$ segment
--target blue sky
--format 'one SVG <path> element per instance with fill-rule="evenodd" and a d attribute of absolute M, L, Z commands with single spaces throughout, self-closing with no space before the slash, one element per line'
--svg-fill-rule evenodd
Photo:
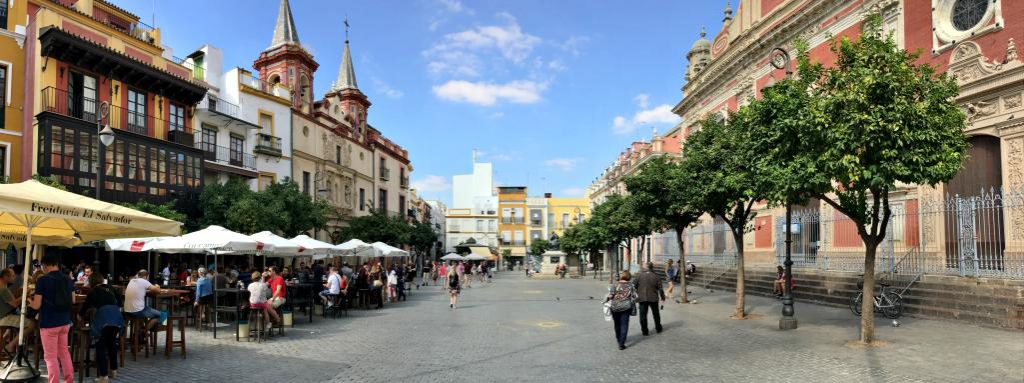
<path fill-rule="evenodd" d="M 451 175 L 470 172 L 472 148 L 480 150 L 479 160 L 494 162 L 495 181 L 504 185 L 527 185 L 534 196 L 548 191 L 558 196 L 577 196 L 632 140 L 649 138 L 654 127 L 663 132 L 677 121 L 668 110 L 680 100 L 688 50 L 704 24 L 710 32 L 720 30 L 725 1 L 713 0 L 638 1 L 544 0 L 491 1 L 445 0 L 368 1 L 291 0 L 291 4 L 300 39 L 320 64 L 314 83 L 318 99 L 336 78 L 344 39 L 343 19 L 349 18 L 351 45 L 359 87 L 373 103 L 369 113 L 370 123 L 408 150 L 414 166 L 412 181 L 424 197 L 451 200 Z M 223 49 L 226 69 L 236 66 L 249 68 L 259 53 L 270 44 L 279 0 L 113 0 L 150 23 L 162 29 L 164 42 L 180 57 L 207 43 Z"/>

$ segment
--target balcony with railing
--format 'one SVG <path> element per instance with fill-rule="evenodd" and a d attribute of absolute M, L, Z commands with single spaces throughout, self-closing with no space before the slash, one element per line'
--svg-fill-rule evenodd
<path fill-rule="evenodd" d="M 386 181 L 390 180 L 390 169 L 389 169 L 385 167 L 381 167 L 379 176 L 381 180 Z"/>
<path fill-rule="evenodd" d="M 185 58 L 181 58 L 174 56 L 172 58 L 174 62 L 190 70 L 192 74 L 192 79 L 201 81 L 205 81 L 205 73 L 204 69 L 201 65 L 197 65 L 193 58 L 189 57 Z"/>
<path fill-rule="evenodd" d="M 154 116 L 141 113 L 118 106 L 110 105 L 106 116 L 101 119 L 100 112 L 101 101 L 82 97 L 54 87 L 47 87 L 41 91 L 41 98 L 42 112 L 47 112 L 82 120 L 89 123 L 101 123 L 112 128 L 147 136 L 153 124 L 159 124 L 166 128 L 167 136 L 163 139 L 180 144 L 189 146 L 193 145 L 193 132 L 187 126 L 162 119 Z"/>
<path fill-rule="evenodd" d="M 522 217 L 502 217 L 502 223 L 505 224 L 523 224 L 524 222 L 524 218 Z"/>
<path fill-rule="evenodd" d="M 195 143 L 195 147 L 203 151 L 203 156 L 206 161 L 225 164 L 249 170 L 256 170 L 255 162 L 256 163 L 254 155 L 222 146 L 219 146 L 209 142 L 199 141 Z"/>
<path fill-rule="evenodd" d="M 288 100 L 291 99 L 290 89 L 279 83 L 275 84 L 262 80 L 246 71 L 239 71 L 239 84 L 244 87 L 273 96 Z"/>
<path fill-rule="evenodd" d="M 219 98 L 208 93 L 203 100 L 199 103 L 198 108 L 202 110 L 203 109 L 237 119 L 239 118 L 240 108 L 239 106 Z"/>
<path fill-rule="evenodd" d="M 275 156 L 282 156 L 281 145 L 281 138 L 262 133 L 257 133 L 257 139 L 254 151 L 257 154 L 261 154 Z"/>
<path fill-rule="evenodd" d="M 410 184 L 410 181 L 408 176 L 403 176 L 400 181 L 400 187 L 403 189 L 408 189 Z"/>

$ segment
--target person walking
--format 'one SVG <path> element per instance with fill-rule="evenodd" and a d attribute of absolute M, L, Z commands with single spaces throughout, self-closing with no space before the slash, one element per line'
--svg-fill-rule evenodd
<path fill-rule="evenodd" d="M 446 279 L 448 282 L 448 287 L 450 299 L 450 309 L 456 309 L 459 295 L 461 290 L 460 281 L 460 277 L 458 273 L 454 269 L 450 269 Z"/>
<path fill-rule="evenodd" d="M 671 297 L 673 293 L 674 289 L 676 276 L 678 275 L 678 270 L 674 264 L 674 260 L 668 259 L 666 267 L 666 274 L 668 281 L 668 288 L 666 292 L 667 297 Z"/>
<path fill-rule="evenodd" d="M 652 262 L 647 262 L 645 270 L 639 273 L 635 279 L 639 305 L 640 323 L 643 336 L 649 335 L 647 319 L 647 312 L 652 310 L 656 332 L 660 334 L 663 330 L 660 319 L 659 302 L 664 302 L 665 298 L 665 294 L 662 288 L 662 282 L 660 277 L 654 273 L 654 266 Z"/>
<path fill-rule="evenodd" d="M 60 271 L 59 255 L 53 253 L 48 253 L 43 256 L 42 261 L 44 275 L 37 279 L 35 293 L 30 303 L 31 308 L 39 311 L 39 321 L 40 335 L 44 358 L 48 373 L 48 383 L 58 383 L 63 376 L 64 382 L 74 382 L 74 373 L 72 360 L 68 347 L 69 331 L 71 323 L 71 314 L 74 283 L 72 279 Z"/>
<path fill-rule="evenodd" d="M 628 331 L 630 317 L 635 309 L 635 304 L 637 293 L 634 285 L 631 281 L 631 273 L 627 270 L 621 273 L 618 283 L 609 288 L 609 293 L 605 300 L 605 304 L 612 317 L 615 335 L 620 350 L 626 349 L 626 342 Z"/>

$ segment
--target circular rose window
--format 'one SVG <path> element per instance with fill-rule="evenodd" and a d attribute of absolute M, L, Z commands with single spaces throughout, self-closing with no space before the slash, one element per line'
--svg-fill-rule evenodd
<path fill-rule="evenodd" d="M 960 31 L 967 31 L 978 25 L 983 19 L 989 6 L 989 0 L 956 0 L 953 5 L 951 12 L 951 20 L 954 27 Z"/>

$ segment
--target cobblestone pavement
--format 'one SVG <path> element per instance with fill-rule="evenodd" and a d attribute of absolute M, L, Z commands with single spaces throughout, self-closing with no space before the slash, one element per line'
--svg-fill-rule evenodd
<path fill-rule="evenodd" d="M 317 317 L 312 325 L 299 321 L 295 328 L 262 344 L 237 342 L 230 331 L 215 341 L 210 333 L 188 332 L 188 359 L 155 357 L 127 363 L 116 382 L 242 381 L 287 382 L 524 382 L 597 382 L 614 381 L 681 382 L 1024 382 L 1024 333 L 985 328 L 954 323 L 905 318 L 898 329 L 879 319 L 876 335 L 889 344 L 882 348 L 866 349 L 848 346 L 846 341 L 857 338 L 858 322 L 847 310 L 797 304 L 798 331 L 777 331 L 779 301 L 749 296 L 747 302 L 754 319 L 740 321 L 728 319 L 734 295 L 730 292 L 711 292 L 692 288 L 695 305 L 668 303 L 662 317 L 666 332 L 643 338 L 635 318 L 631 324 L 628 350 L 618 351 L 610 322 L 604 322 L 599 304 L 607 285 L 593 280 L 529 280 L 517 273 L 502 273 L 490 284 L 476 284 L 464 290 L 458 310 L 449 310 L 446 296 L 438 286 L 414 290 L 408 300 L 377 311 L 353 310 L 348 318 L 328 319 Z"/>

